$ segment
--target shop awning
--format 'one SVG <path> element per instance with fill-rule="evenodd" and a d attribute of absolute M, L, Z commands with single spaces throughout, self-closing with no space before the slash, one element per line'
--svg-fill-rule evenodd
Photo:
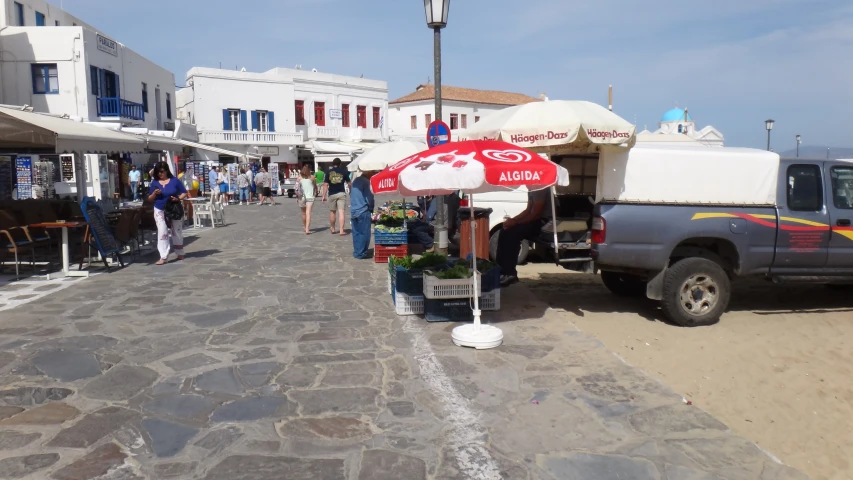
<path fill-rule="evenodd" d="M 353 144 L 346 144 L 338 142 L 331 142 L 311 141 L 306 146 L 316 155 L 323 155 L 342 154 L 349 155 L 363 151 L 363 148 L 359 146 L 353 146 Z"/>
<path fill-rule="evenodd" d="M 138 136 L 117 132 L 68 119 L 10 108 L 0 107 L 0 148 L 13 149 L 46 148 L 52 149 L 57 153 L 79 152 L 84 153 L 144 153 L 146 141 Z"/>
<path fill-rule="evenodd" d="M 185 146 L 180 140 L 169 137 L 155 135 L 145 134 L 140 136 L 146 140 L 146 147 L 150 150 L 160 150 L 172 152 L 179 151 Z"/>
<path fill-rule="evenodd" d="M 259 160 L 263 158 L 261 155 L 236 152 L 209 145 L 202 144 L 181 139 L 172 139 L 183 145 L 198 149 L 206 150 L 217 154 L 238 157 L 244 157 Z"/>

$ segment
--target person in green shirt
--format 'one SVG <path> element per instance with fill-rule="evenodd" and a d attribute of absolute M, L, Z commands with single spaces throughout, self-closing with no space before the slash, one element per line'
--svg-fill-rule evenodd
<path fill-rule="evenodd" d="M 321 186 L 324 182 L 325 178 L 325 172 L 323 171 L 323 167 L 321 167 L 315 172 L 315 176 L 316 184 Z"/>

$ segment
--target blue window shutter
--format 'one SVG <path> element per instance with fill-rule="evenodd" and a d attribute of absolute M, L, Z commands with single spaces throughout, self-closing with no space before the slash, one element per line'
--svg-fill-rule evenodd
<path fill-rule="evenodd" d="M 119 75 L 115 74 L 114 78 L 116 85 L 116 97 L 120 99 L 121 98 L 120 89 L 120 79 Z"/>
<path fill-rule="evenodd" d="M 259 123 L 259 115 L 258 111 L 252 111 L 251 114 L 251 125 L 253 130 L 259 130 L 260 128 Z"/>
<path fill-rule="evenodd" d="M 247 131 L 247 111 L 245 110 L 240 110 L 240 125 L 241 131 Z"/>
<path fill-rule="evenodd" d="M 223 109 L 223 130 L 227 131 L 231 130 L 230 115 L 230 111 L 227 109 Z"/>
<path fill-rule="evenodd" d="M 268 123 L 268 131 L 271 132 L 275 132 L 274 113 L 275 112 L 270 111 L 267 113 Z"/>
<path fill-rule="evenodd" d="M 99 79 L 98 68 L 95 66 L 90 66 L 90 71 L 91 93 L 97 97 L 99 94 Z"/>
<path fill-rule="evenodd" d="M 108 92 L 106 90 L 106 72 L 104 69 L 98 68 L 99 76 L 99 90 L 102 97 L 106 96 Z"/>

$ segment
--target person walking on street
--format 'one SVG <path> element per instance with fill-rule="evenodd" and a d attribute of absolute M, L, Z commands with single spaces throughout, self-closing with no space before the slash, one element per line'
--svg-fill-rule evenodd
<path fill-rule="evenodd" d="M 132 198 L 134 202 L 138 201 L 139 197 L 138 187 L 141 177 L 141 173 L 134 164 L 128 175 L 128 179 L 132 194 Z"/>
<path fill-rule="evenodd" d="M 246 169 L 241 169 L 239 174 L 237 178 L 237 186 L 239 190 L 238 204 L 248 205 L 249 199 L 249 189 L 250 181 L 246 173 Z"/>
<path fill-rule="evenodd" d="M 325 180 L 325 173 L 323 169 L 323 167 L 319 167 L 315 173 L 315 177 L 316 183 L 318 186 L 323 184 Z"/>
<path fill-rule="evenodd" d="M 255 199 L 256 190 L 256 186 L 254 182 L 254 176 L 255 174 L 253 170 L 253 165 L 250 164 L 246 169 L 246 175 L 249 181 L 250 185 L 249 198 L 248 202 L 253 203 Z"/>
<path fill-rule="evenodd" d="M 220 202 L 224 205 L 228 205 L 228 186 L 226 173 L 226 168 L 222 167 L 221 166 L 218 170 L 217 179 L 217 183 L 219 191 L 220 197 Z"/>
<path fill-rule="evenodd" d="M 270 200 L 270 206 L 277 205 L 272 195 L 272 186 L 273 178 L 271 174 L 264 168 L 261 169 L 264 175 L 262 185 L 262 193 L 264 198 Z"/>
<path fill-rule="evenodd" d="M 217 201 L 219 196 L 218 177 L 218 167 L 212 167 L 209 172 L 208 178 L 209 188 L 211 196 L 212 201 Z"/>
<path fill-rule="evenodd" d="M 375 172 L 364 172 L 352 182 L 350 202 L 351 202 L 351 215 L 353 250 L 353 257 L 357 259 L 364 259 L 369 258 L 368 249 L 370 243 L 371 233 L 371 220 L 374 207 L 374 196 L 372 192 L 369 179 L 373 176 Z"/>
<path fill-rule="evenodd" d="M 350 181 L 349 171 L 341 167 L 341 162 L 340 158 L 335 158 L 332 163 L 332 167 L 325 176 L 323 199 L 325 203 L 328 199 L 330 211 L 329 217 L 332 235 L 336 233 L 336 216 L 338 229 L 340 235 L 345 235 L 344 225 L 346 204 L 346 188 Z"/>
<path fill-rule="evenodd" d="M 311 213 L 314 201 L 316 196 L 317 188 L 315 177 L 311 173 L 310 168 L 305 164 L 297 179 L 297 201 L 302 213 L 302 219 L 304 230 L 307 235 L 312 233 L 310 229 Z"/>
<path fill-rule="evenodd" d="M 158 249 L 161 258 L 155 265 L 162 265 L 167 264 L 170 248 L 176 253 L 178 261 L 184 260 L 182 229 L 183 231 L 183 219 L 166 219 L 167 203 L 179 203 L 189 195 L 182 182 L 174 178 L 165 162 L 159 162 L 154 169 L 154 177 L 149 190 L 148 200 L 154 204 L 154 216 L 157 227 Z"/>

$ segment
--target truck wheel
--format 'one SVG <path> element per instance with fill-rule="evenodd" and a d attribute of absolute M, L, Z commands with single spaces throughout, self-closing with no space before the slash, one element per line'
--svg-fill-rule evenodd
<path fill-rule="evenodd" d="M 492 234 L 490 238 L 490 257 L 493 262 L 496 261 L 498 242 L 498 240 L 501 230 L 499 229 Z M 519 254 L 517 262 L 520 265 L 524 264 L 529 254 L 529 243 L 527 240 L 523 240 L 521 244 L 521 248 Z"/>
<path fill-rule="evenodd" d="M 615 272 L 601 271 L 601 277 L 602 281 L 607 288 L 614 294 L 621 297 L 636 297 L 645 296 L 647 283 L 642 278 L 632 275 Z"/>
<path fill-rule="evenodd" d="M 704 258 L 693 257 L 680 260 L 669 268 L 664 279 L 663 290 L 662 309 L 667 318 L 679 325 L 689 327 L 711 325 L 717 323 L 728 306 L 731 294 L 731 283 L 727 274 L 719 264 Z"/>

